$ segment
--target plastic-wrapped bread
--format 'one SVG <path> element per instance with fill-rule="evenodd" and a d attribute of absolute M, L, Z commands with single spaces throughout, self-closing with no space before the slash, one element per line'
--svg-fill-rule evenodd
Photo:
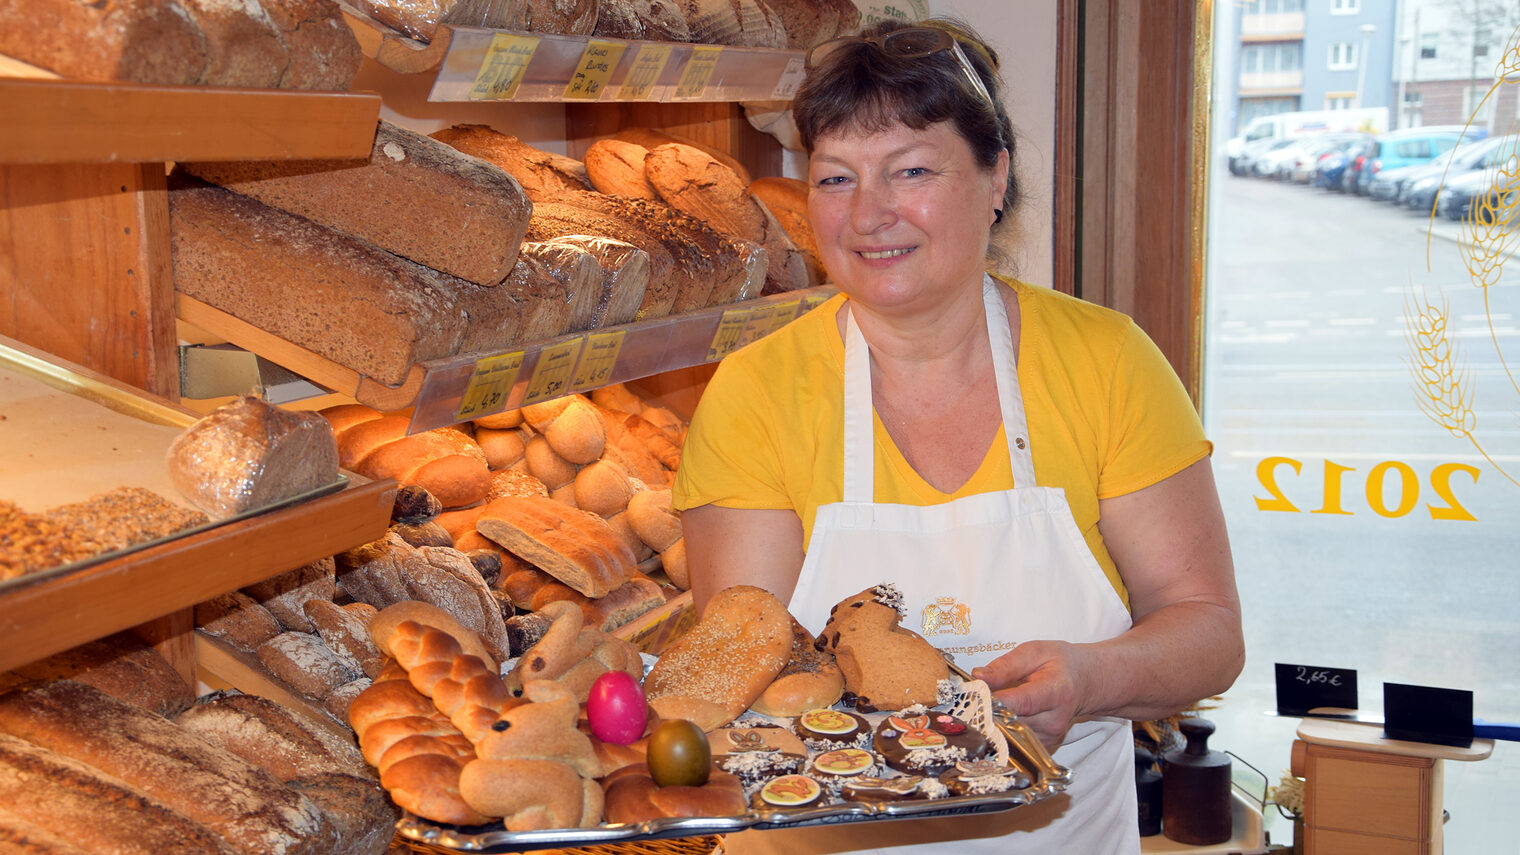
<path fill-rule="evenodd" d="M 535 253 L 522 251 L 506 280 L 498 286 L 488 287 L 460 281 L 455 290 L 467 315 L 467 328 L 457 349 L 461 353 L 479 353 L 495 351 L 517 344 L 551 338 L 568 331 L 571 321 L 571 297 L 568 285 Z"/>
<path fill-rule="evenodd" d="M 633 321 L 636 317 L 651 276 L 651 258 L 648 252 L 630 243 L 610 237 L 572 234 L 554 237 L 544 243 L 569 245 L 589 253 L 598 263 L 602 277 L 591 324 L 592 328 L 624 324 Z"/>
<path fill-rule="evenodd" d="M 500 284 L 512 271 L 531 213 L 531 204 L 519 183 L 502 169 L 434 139 L 381 120 L 367 162 L 329 160 L 196 162 L 183 167 L 198 177 L 370 243 L 396 255 L 482 286 Z"/>
<path fill-rule="evenodd" d="M 677 0 L 601 0 L 594 35 L 601 37 L 672 42 L 692 42 L 691 32 Z"/>
<path fill-rule="evenodd" d="M 680 246 L 628 219 L 558 202 L 536 202 L 528 234 L 530 240 L 548 242 L 570 235 L 592 235 L 614 239 L 643 250 L 649 256 L 648 275 L 644 290 L 630 320 L 643 320 L 668 316 L 680 292 L 690 286 L 692 276 L 678 264 L 676 253 L 685 253 Z M 576 194 L 576 198 L 596 194 Z"/>
<path fill-rule="evenodd" d="M 562 329 L 558 333 L 588 330 L 597 325 L 597 316 L 603 288 L 603 272 L 597 259 L 585 250 L 568 243 L 556 242 L 525 242 L 520 251 L 531 256 L 564 287 L 568 297 L 568 305 Z"/>
<path fill-rule="evenodd" d="M 247 395 L 225 404 L 195 422 L 171 442 L 167 458 L 170 480 L 194 505 L 214 517 L 226 517 L 268 505 L 336 483 L 338 476 L 338 454 L 330 426 L 316 414 L 288 411 Z"/>

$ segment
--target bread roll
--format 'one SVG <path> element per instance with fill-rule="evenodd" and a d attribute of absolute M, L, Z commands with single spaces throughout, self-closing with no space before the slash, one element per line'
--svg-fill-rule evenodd
<path fill-rule="evenodd" d="M 474 419 L 473 424 L 477 427 L 499 430 L 518 428 L 522 423 L 521 409 L 512 409 Z"/>
<path fill-rule="evenodd" d="M 262 604 L 286 629 L 309 633 L 315 631 L 315 627 L 305 613 L 305 603 L 310 600 L 332 600 L 336 594 L 335 563 L 329 556 L 275 577 L 248 586 L 241 590 Z"/>
<path fill-rule="evenodd" d="M 644 542 L 657 551 L 662 552 L 672 547 L 682 536 L 679 513 L 673 509 L 671 490 L 643 490 L 633 496 L 628 502 L 628 518 L 633 529 Z"/>
<path fill-rule="evenodd" d="M 626 384 L 618 383 L 591 390 L 590 397 L 591 401 L 601 407 L 627 414 L 638 414 L 645 407 L 643 400 L 627 388 Z"/>
<path fill-rule="evenodd" d="M 657 786 L 650 774 L 646 763 L 639 763 L 615 771 L 604 777 L 606 821 L 612 823 L 638 823 L 665 817 L 721 817 L 746 813 L 748 809 L 742 784 L 737 777 L 714 766 L 706 783 L 700 786 Z"/>
<path fill-rule="evenodd" d="M 572 464 L 589 464 L 600 457 L 605 447 L 605 427 L 599 415 L 583 395 L 571 395 L 522 408 L 524 417 L 545 440 L 559 457 Z M 558 486 L 542 479 L 552 490 Z"/>
<path fill-rule="evenodd" d="M 238 649 L 251 652 L 283 630 L 280 624 L 268 610 L 241 591 L 231 591 L 196 605 L 194 611 L 196 627 L 200 630 L 225 641 Z"/>
<path fill-rule="evenodd" d="M 525 460 L 528 473 L 543 483 L 548 490 L 552 492 L 573 483 L 574 478 L 579 470 L 579 466 L 565 459 L 554 450 L 547 439 L 541 435 L 535 435 L 528 441 L 525 451 Z"/>
<path fill-rule="evenodd" d="M 783 604 L 767 591 L 753 586 L 735 586 L 719 592 L 708 604 L 698 624 L 665 651 L 645 679 L 644 688 L 651 707 L 664 718 L 686 718 L 708 731 L 729 723 L 753 704 L 789 660 L 792 646 L 791 618 Z"/>
<path fill-rule="evenodd" d="M 573 483 L 577 507 L 607 518 L 625 509 L 635 491 L 628 474 L 619 463 L 603 459 L 588 464 L 578 472 Z"/>
<path fill-rule="evenodd" d="M 340 459 L 346 467 L 374 479 L 393 478 L 403 485 L 420 486 L 436 497 L 444 507 L 461 507 L 478 503 L 485 497 L 490 485 L 490 473 L 485 454 L 474 440 L 456 428 L 442 428 L 407 436 L 411 418 L 403 415 L 379 415 L 367 420 L 359 420 L 363 413 L 346 404 L 319 411 L 335 428 Z"/>
<path fill-rule="evenodd" d="M 242 396 L 202 417 L 173 440 L 168 451 L 168 472 L 173 484 L 200 509 L 216 517 L 226 517 L 276 503 L 338 482 L 338 455 L 330 426 L 312 413 L 287 411 L 251 396 Z"/>
<path fill-rule="evenodd" d="M 635 570 L 632 554 L 612 529 L 596 515 L 563 507 L 551 499 L 532 497 L 509 497 L 492 502 L 475 523 L 478 531 L 588 597 L 603 597 L 627 581 Z"/>
<path fill-rule="evenodd" d="M 750 707 L 755 712 L 774 717 L 794 717 L 810 710 L 826 708 L 839 701 L 844 689 L 844 678 L 832 654 L 815 647 L 815 638 L 793 618 L 792 625 L 793 641 L 789 660 L 774 680 Z"/>
<path fill-rule="evenodd" d="M 686 555 L 686 548 L 684 536 L 674 542 L 669 548 L 660 552 L 661 564 L 672 584 L 683 591 L 690 590 L 690 578 Z"/>

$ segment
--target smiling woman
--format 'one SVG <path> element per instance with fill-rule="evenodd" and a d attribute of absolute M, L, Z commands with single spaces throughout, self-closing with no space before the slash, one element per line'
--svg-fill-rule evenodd
<path fill-rule="evenodd" d="M 718 592 L 743 583 L 773 591 L 808 631 L 819 632 L 832 605 L 865 588 L 889 582 L 903 593 L 906 615 L 923 615 L 949 601 L 964 621 L 915 627 L 930 641 L 985 652 L 962 660 L 1076 772 L 1069 798 L 974 820 L 894 822 L 880 839 L 868 829 L 802 829 L 733 835 L 724 845 L 730 852 L 821 852 L 957 840 L 957 852 L 1138 851 L 1130 718 L 1161 718 L 1228 687 L 1243 663 L 1240 617 L 1230 556 L 1201 426 L 1183 387 L 1155 346 L 1128 318 L 1077 299 L 986 274 L 989 239 L 1018 195 L 1011 179 L 1014 135 L 1004 109 L 995 53 L 963 25 L 936 19 L 911 28 L 889 21 L 818 51 L 793 107 L 809 159 L 809 211 L 823 261 L 842 293 L 797 321 L 726 358 L 703 394 L 684 448 L 674 496 L 683 514 L 693 592 L 700 609 Z"/>

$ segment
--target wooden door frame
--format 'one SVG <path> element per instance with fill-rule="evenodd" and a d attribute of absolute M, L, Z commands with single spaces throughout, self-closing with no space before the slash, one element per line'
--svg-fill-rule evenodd
<path fill-rule="evenodd" d="M 1148 333 L 1175 367 L 1197 405 L 1201 402 L 1204 237 L 1213 0 L 1177 3 L 1160 0 L 1058 0 L 1054 280 L 1058 289 L 1129 314 Z"/>

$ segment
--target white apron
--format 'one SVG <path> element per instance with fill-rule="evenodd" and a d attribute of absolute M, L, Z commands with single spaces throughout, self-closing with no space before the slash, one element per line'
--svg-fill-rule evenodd
<path fill-rule="evenodd" d="M 956 652 L 956 662 L 967 669 L 989 662 L 1019 642 L 1040 639 L 1093 642 L 1114 637 L 1131 627 L 1130 615 L 1085 543 L 1061 489 L 1037 486 L 1007 313 L 992 277 L 984 277 L 984 304 L 1015 488 L 924 507 L 874 502 L 874 442 L 869 349 L 851 314 L 847 318 L 844 384 L 844 501 L 818 508 L 812 538 L 789 609 L 815 634 L 822 629 L 832 605 L 873 585 L 891 581 L 903 592 L 908 616 L 902 623 L 939 647 Z M 892 846 L 893 855 L 914 851 L 1104 855 L 1139 852 L 1132 732 L 1129 721 L 1109 718 L 1075 722 L 1054 758 L 1075 772 L 1067 793 L 1036 804 L 994 814 L 745 832 L 727 837 L 724 850 L 733 854 L 868 851 Z"/>

